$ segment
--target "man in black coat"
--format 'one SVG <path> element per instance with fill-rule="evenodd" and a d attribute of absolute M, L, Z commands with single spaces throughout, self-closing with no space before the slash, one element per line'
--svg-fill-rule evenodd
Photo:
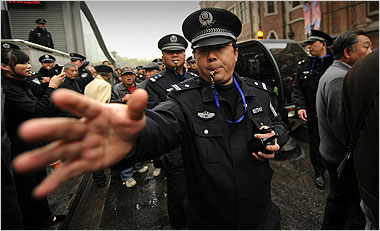
<path fill-rule="evenodd" d="M 333 39 L 327 34 L 321 31 L 315 30 L 311 30 L 308 35 L 308 40 L 306 41 L 308 52 L 310 55 L 305 59 L 298 62 L 296 75 L 293 84 L 293 95 L 299 118 L 306 122 L 309 136 L 310 158 L 315 173 L 314 184 L 320 189 L 325 189 L 325 184 L 324 173 L 326 169 L 323 164 L 323 160 L 319 150 L 320 141 L 318 127 L 318 120 L 316 110 L 316 96 L 319 80 L 324 73 L 332 64 L 334 60 L 332 54 L 332 52 L 327 48 L 333 44 Z"/>
<path fill-rule="evenodd" d="M 86 66 L 89 64 L 85 62 L 86 58 L 85 56 L 75 53 L 70 53 L 71 61 L 71 63 L 76 64 L 78 68 L 77 82 L 82 92 L 84 92 L 85 87 L 97 76 L 92 76 L 92 74 L 88 69 L 87 71 Z"/>
<path fill-rule="evenodd" d="M 48 47 L 54 49 L 54 46 L 51 34 L 47 31 L 46 26 L 47 21 L 45 19 L 41 18 L 40 18 L 35 21 L 37 25 L 37 26 L 34 30 L 30 31 L 29 36 L 29 41 L 40 45 Z"/>
<path fill-rule="evenodd" d="M 266 85 L 254 80 L 240 77 L 234 70 L 238 56 L 236 41 L 242 29 L 242 23 L 236 15 L 226 10 L 213 8 L 205 8 L 194 12 L 184 20 L 182 29 L 187 40 L 191 41 L 201 78 L 191 78 L 180 83 L 172 85 L 173 89 L 168 95 L 167 99 L 152 110 L 146 109 L 148 95 L 144 90 L 136 89 L 127 105 L 119 104 L 102 105 L 72 92 L 62 90 L 55 94 L 54 101 L 59 105 L 84 117 L 80 120 L 61 119 L 54 121 L 50 119 L 29 121 L 20 131 L 21 137 L 39 140 L 44 138 L 58 139 L 53 149 L 35 150 L 33 154 L 27 154 L 14 161 L 15 170 L 24 171 L 33 169 L 57 158 L 70 159 L 70 163 L 58 168 L 59 174 L 51 175 L 35 190 L 35 195 L 41 197 L 50 193 L 67 179 L 88 171 L 94 171 L 104 168 L 122 160 L 126 155 L 125 164 L 148 160 L 168 152 L 181 144 L 188 188 L 184 207 L 189 217 L 187 229 L 280 229 L 280 209 L 271 201 L 271 181 L 273 173 L 268 159 L 272 159 L 288 139 L 286 128 L 280 117 L 271 104 Z M 34 128 L 42 123 L 48 125 L 37 132 Z M 29 160 L 37 157 L 39 159 L 31 163 Z"/>

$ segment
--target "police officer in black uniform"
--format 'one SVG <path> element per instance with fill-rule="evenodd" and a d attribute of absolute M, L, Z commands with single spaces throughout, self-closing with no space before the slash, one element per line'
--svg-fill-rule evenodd
<path fill-rule="evenodd" d="M 85 119 L 79 121 L 67 120 L 54 121 L 50 119 L 47 129 L 40 133 L 40 137 L 59 139 L 52 150 L 38 150 L 33 153 L 40 157 L 38 167 L 56 158 L 49 158 L 53 152 L 57 158 L 72 160 L 71 166 L 63 165 L 62 175 L 53 175 L 36 191 L 36 195 L 44 196 L 54 188 L 48 182 L 54 181 L 62 182 L 66 179 L 79 173 L 104 168 L 122 159 L 125 164 L 147 160 L 166 153 L 181 144 L 188 188 L 184 206 L 188 215 L 187 229 L 280 229 L 280 216 L 278 207 L 274 205 L 271 199 L 271 185 L 272 171 L 268 159 L 274 158 L 276 154 L 288 139 L 286 128 L 280 117 L 273 108 L 265 84 L 257 81 L 239 76 L 234 70 L 238 55 L 236 41 L 242 29 L 242 23 L 236 15 L 226 10 L 213 8 L 205 8 L 194 12 L 184 20 L 182 28 L 185 37 L 191 41 L 201 78 L 190 78 L 182 82 L 173 84 L 166 100 L 158 105 L 152 110 L 144 110 L 147 102 L 147 93 L 139 89 L 134 92 L 127 106 L 122 105 L 118 108 L 107 107 L 76 94 L 62 91 L 56 93 L 54 100 L 64 108 L 80 113 Z M 24 155 L 25 160 L 19 159 L 14 162 L 15 169 L 22 170 L 33 166 L 27 160 L 34 157 Z M 33 137 L 35 130 L 24 127 L 20 133 Z M 77 143 L 84 140 L 91 140 L 93 144 L 86 146 Z M 31 128 L 45 121 L 28 122 Z M 161 80 L 157 77 L 155 85 L 169 77 L 160 75 Z M 87 155 L 96 150 L 98 151 L 96 157 Z M 69 129 L 72 133 L 64 134 Z M 170 65 L 173 61 L 163 63 Z"/>
<path fill-rule="evenodd" d="M 61 73 L 63 67 L 58 65 L 59 64 L 55 64 L 56 58 L 52 55 L 46 54 L 41 56 L 40 55 L 39 61 L 42 65 L 38 72 L 34 75 L 30 86 L 33 93 L 37 98 L 41 98 L 49 84 L 50 78 Z"/>
<path fill-rule="evenodd" d="M 324 173 L 326 169 L 323 164 L 323 160 L 319 151 L 319 145 L 320 141 L 318 127 L 318 122 L 316 110 L 316 96 L 319 80 L 324 73 L 334 60 L 332 53 L 328 47 L 333 44 L 333 39 L 327 34 L 321 31 L 315 30 L 311 30 L 308 34 L 308 38 L 306 42 L 308 50 L 309 56 L 305 59 L 298 62 L 296 75 L 293 84 L 293 94 L 299 118 L 306 122 L 308 128 L 310 151 L 310 157 L 315 173 L 314 184 L 320 189 L 324 189 L 325 185 Z"/>
<path fill-rule="evenodd" d="M 182 36 L 175 34 L 170 34 L 161 38 L 158 43 L 158 47 L 162 52 L 163 62 L 166 68 L 158 74 L 151 76 L 144 89 L 149 93 L 148 108 L 153 108 L 166 99 L 169 92 L 174 89 L 171 85 L 179 83 L 188 78 L 197 77 L 194 74 L 187 72 L 184 66 L 185 60 L 185 50 L 188 45 L 187 41 Z M 181 147 L 177 146 L 175 149 L 163 157 L 164 168 L 167 177 L 168 199 L 168 208 L 170 224 L 173 229 L 184 229 L 187 224 L 187 217 L 184 208 L 184 202 L 187 191 L 183 162 L 181 152 Z M 158 166 L 154 167 L 160 167 L 159 161 L 155 160 Z"/>
<path fill-rule="evenodd" d="M 34 30 L 30 31 L 29 36 L 29 41 L 34 43 L 54 49 L 54 46 L 50 32 L 47 31 L 46 26 L 47 21 L 45 19 L 41 18 L 40 18 L 35 21 L 37 25 L 37 26 Z"/>
<path fill-rule="evenodd" d="M 199 75 L 199 74 L 196 67 L 196 61 L 193 56 L 189 56 L 191 57 L 188 57 L 186 61 L 188 65 L 188 72 L 190 72 L 194 74 Z"/>
<path fill-rule="evenodd" d="M 76 80 L 82 92 L 84 92 L 84 90 L 88 83 L 89 83 L 95 78 L 91 75 L 93 74 L 87 69 L 86 68 L 85 62 L 86 58 L 85 56 L 75 53 L 70 53 L 71 61 L 71 62 L 76 64 L 78 67 L 78 76 Z"/>
<path fill-rule="evenodd" d="M 139 83 L 145 80 L 146 79 L 146 75 L 145 77 L 143 66 L 139 65 L 141 66 L 138 66 L 136 67 L 137 73 L 135 80 L 136 83 Z"/>

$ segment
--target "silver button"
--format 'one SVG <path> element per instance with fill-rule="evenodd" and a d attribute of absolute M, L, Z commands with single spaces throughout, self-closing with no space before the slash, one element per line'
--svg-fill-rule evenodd
<path fill-rule="evenodd" d="M 205 136 L 206 135 L 210 132 L 206 129 L 204 131 Z"/>
<path fill-rule="evenodd" d="M 254 82 L 256 86 L 257 84 L 258 86 L 258 82 Z"/>
<path fill-rule="evenodd" d="M 183 85 L 187 88 L 190 86 L 187 84 Z"/>

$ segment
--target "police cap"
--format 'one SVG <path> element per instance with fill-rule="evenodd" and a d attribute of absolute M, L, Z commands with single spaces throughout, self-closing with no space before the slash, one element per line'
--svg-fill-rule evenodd
<path fill-rule="evenodd" d="M 142 67 L 145 69 L 148 70 L 160 70 L 160 68 L 158 64 L 154 62 L 152 62 Z"/>
<path fill-rule="evenodd" d="M 2 50 L 3 49 L 7 49 L 16 50 L 20 50 L 20 47 L 12 43 L 1 43 Z"/>
<path fill-rule="evenodd" d="M 113 71 L 111 67 L 107 65 L 102 65 L 104 64 L 95 66 L 95 70 L 100 74 L 103 73 L 107 74 L 112 72 Z"/>
<path fill-rule="evenodd" d="M 124 75 L 131 74 L 135 74 L 134 69 L 130 67 L 124 67 L 121 72 L 122 77 Z"/>
<path fill-rule="evenodd" d="M 87 58 L 86 57 L 76 53 L 71 53 L 69 54 L 71 58 L 72 63 L 73 62 L 79 60 L 83 61 Z"/>
<path fill-rule="evenodd" d="M 48 63 L 55 62 L 56 60 L 54 56 L 47 54 L 40 56 L 39 61 L 41 63 L 45 63 L 43 62 Z"/>
<path fill-rule="evenodd" d="M 140 65 L 135 68 L 138 70 L 143 69 L 143 67 L 144 66 Z"/>
<path fill-rule="evenodd" d="M 182 50 L 186 50 L 188 44 L 185 38 L 177 34 L 170 34 L 161 38 L 158 43 L 158 47 L 161 51 L 168 50 L 175 51 Z"/>
<path fill-rule="evenodd" d="M 182 30 L 185 37 L 188 40 L 192 43 L 192 48 L 196 48 L 224 44 L 228 43 L 232 41 L 236 41 L 242 30 L 242 25 L 240 19 L 236 15 L 229 11 L 223 9 L 211 8 L 204 8 L 194 12 L 187 17 L 184 21 L 182 25 Z"/>
<path fill-rule="evenodd" d="M 189 56 L 191 57 L 188 57 L 186 61 L 188 62 L 186 63 L 194 63 L 197 61 L 192 57 L 194 56 Z"/>
<path fill-rule="evenodd" d="M 44 18 L 40 18 L 36 20 L 35 23 L 38 24 L 46 24 L 47 22 Z"/>
<path fill-rule="evenodd" d="M 161 64 L 163 64 L 163 62 L 161 58 L 157 58 L 152 61 L 152 62 L 156 63 L 160 65 Z"/>
<path fill-rule="evenodd" d="M 316 41 L 326 42 L 326 44 L 327 46 L 331 46 L 333 43 L 333 39 L 327 34 L 321 31 L 317 30 L 310 30 L 307 35 L 307 40 L 304 42 L 307 44 Z"/>

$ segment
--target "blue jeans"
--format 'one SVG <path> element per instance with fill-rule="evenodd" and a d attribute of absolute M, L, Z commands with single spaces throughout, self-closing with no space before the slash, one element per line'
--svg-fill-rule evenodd
<path fill-rule="evenodd" d="M 133 176 L 133 170 L 138 170 L 144 167 L 144 164 L 142 163 L 136 163 L 134 166 L 123 170 L 120 172 L 120 176 L 122 181 L 123 182 L 127 180 Z"/>

